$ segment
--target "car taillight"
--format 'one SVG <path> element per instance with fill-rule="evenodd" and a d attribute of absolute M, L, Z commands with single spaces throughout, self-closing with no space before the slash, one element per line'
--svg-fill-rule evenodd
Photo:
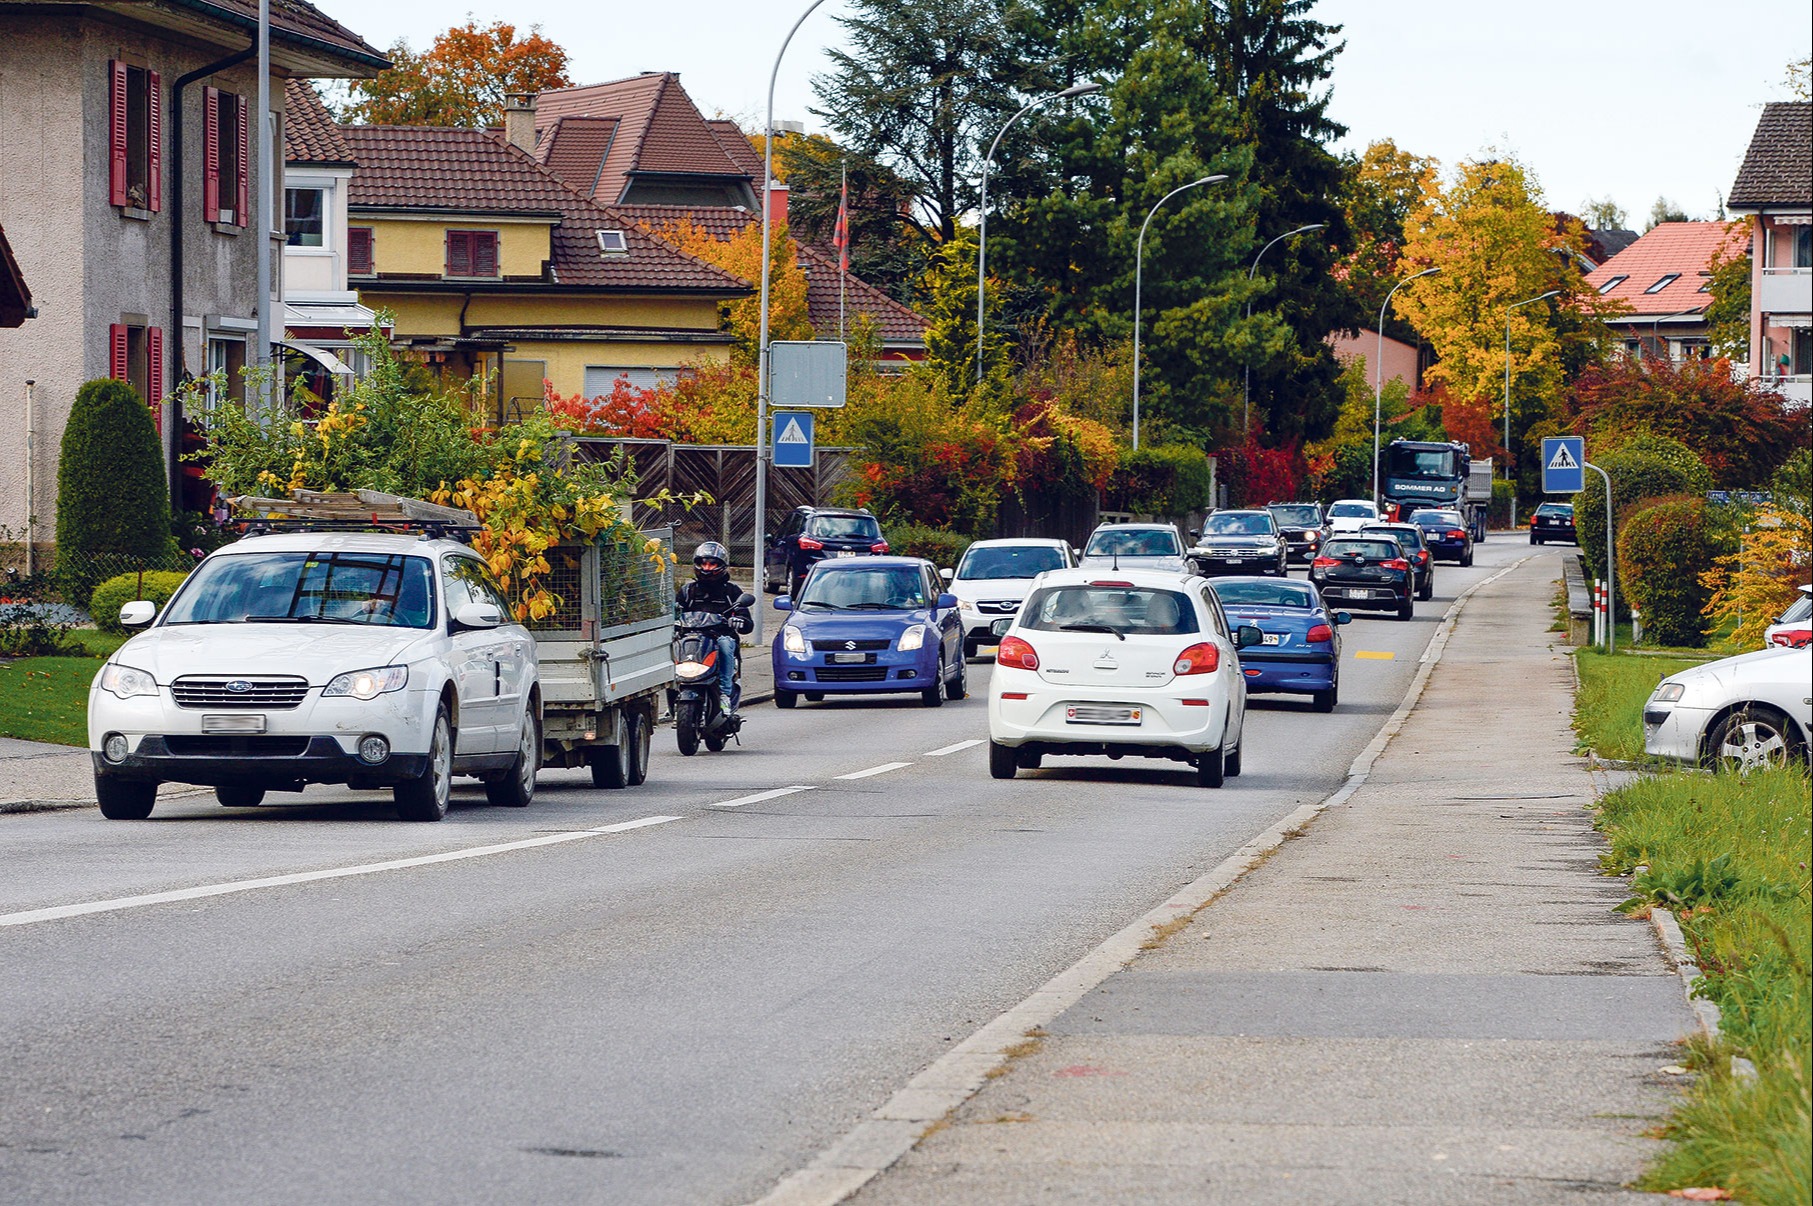
<path fill-rule="evenodd" d="M 1211 673 L 1218 669 L 1220 655 L 1218 646 L 1211 643 L 1200 643 L 1191 646 L 1182 651 L 1174 663 L 1173 672 L 1177 676 Z"/>
<path fill-rule="evenodd" d="M 1312 562 L 1312 566 L 1317 567 L 1330 567 L 1340 565 L 1339 558 L 1324 556 L 1318 556 Z"/>
<path fill-rule="evenodd" d="M 1332 640 L 1333 633 L 1331 627 L 1326 624 L 1316 624 L 1309 629 L 1306 635 L 1306 640 L 1310 642 L 1326 642 Z"/>
<path fill-rule="evenodd" d="M 1409 563 L 1404 558 L 1392 558 L 1381 563 L 1384 568 L 1395 570 L 1406 571 L 1410 569 Z"/>
<path fill-rule="evenodd" d="M 1447 537 L 1451 539 L 1464 539 L 1466 534 L 1464 530 L 1458 529 L 1454 529 L 1447 532 Z"/>
<path fill-rule="evenodd" d="M 1426 562 L 1429 556 L 1428 550 L 1419 550 L 1416 556 L 1419 563 Z"/>
<path fill-rule="evenodd" d="M 815 551 L 824 549 L 824 544 L 821 540 L 807 536 L 801 536 L 798 541 L 798 545 L 800 549 Z"/>
<path fill-rule="evenodd" d="M 1135 585 L 1130 581 L 1114 580 L 1095 580 L 1087 584 L 1093 587 L 1131 588 Z"/>
<path fill-rule="evenodd" d="M 886 554 L 889 550 L 889 544 L 885 541 L 880 541 L 873 543 L 870 547 L 870 552 L 877 554 Z"/>
<path fill-rule="evenodd" d="M 1019 637 L 1008 635 L 1001 640 L 998 647 L 996 660 L 999 665 L 1036 671 L 1040 663 L 1036 652 L 1030 644 Z"/>

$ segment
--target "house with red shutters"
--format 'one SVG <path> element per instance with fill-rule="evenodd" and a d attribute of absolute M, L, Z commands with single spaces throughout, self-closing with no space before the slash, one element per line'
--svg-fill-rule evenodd
<path fill-rule="evenodd" d="M 19 270 L 31 283 L 37 318 L 13 328 L 0 323 L 0 526 L 47 544 L 54 530 L 57 459 L 65 423 L 77 390 L 86 380 L 111 376 L 130 382 L 158 414 L 174 493 L 181 496 L 179 419 L 168 404 L 175 384 L 213 369 L 233 370 L 253 359 L 248 344 L 256 329 L 258 256 L 280 261 L 284 233 L 254 228 L 258 189 L 281 190 L 284 80 L 370 76 L 387 65 L 382 53 L 304 0 L 271 5 L 271 97 L 273 137 L 260 142 L 252 128 L 256 94 L 257 0 L 185 0 L 181 3 L 70 2 L 0 6 L 0 222 Z M 30 423 L 25 406 L 25 382 L 34 382 Z"/>

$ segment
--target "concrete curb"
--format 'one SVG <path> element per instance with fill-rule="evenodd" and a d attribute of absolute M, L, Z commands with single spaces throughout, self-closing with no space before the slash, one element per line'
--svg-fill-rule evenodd
<path fill-rule="evenodd" d="M 1114 935 L 1018 1003 L 976 1031 L 913 1078 L 877 1110 L 799 1170 L 788 1175 L 752 1206 L 837 1206 L 907 1153 L 936 1125 L 1009 1065 L 1013 1050 L 1130 962 L 1181 918 L 1189 918 L 1210 905 L 1291 838 L 1301 835 L 1319 814 L 1350 799 L 1416 705 L 1468 598 L 1476 591 L 1522 566 L 1526 555 L 1457 595 L 1421 656 L 1419 669 L 1399 707 L 1354 761 L 1342 786 L 1323 800 L 1297 808 L 1166 901 Z"/>

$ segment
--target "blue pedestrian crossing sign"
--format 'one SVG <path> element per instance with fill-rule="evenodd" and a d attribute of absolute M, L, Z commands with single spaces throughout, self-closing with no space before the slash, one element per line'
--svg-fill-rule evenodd
<path fill-rule="evenodd" d="M 814 463 L 814 450 L 815 413 L 809 412 L 776 412 L 772 419 L 773 430 L 772 463 L 776 468 L 812 468 Z"/>
<path fill-rule="evenodd" d="M 1542 489 L 1545 494 L 1575 494 L 1584 490 L 1584 441 L 1582 437 L 1569 436 L 1565 437 L 1545 437 L 1542 441 Z"/>

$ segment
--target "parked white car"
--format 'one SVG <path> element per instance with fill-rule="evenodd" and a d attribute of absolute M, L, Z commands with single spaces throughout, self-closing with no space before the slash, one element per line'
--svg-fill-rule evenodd
<path fill-rule="evenodd" d="M 1224 777 L 1240 774 L 1246 689 L 1237 650 L 1263 642 L 1257 627 L 1232 628 L 1208 581 L 1185 573 L 1132 570 L 1112 574 L 1088 567 L 1050 572 L 1040 578 L 1000 642 L 989 697 L 990 774 L 997 779 L 1012 778 L 1019 767 L 1037 768 L 1045 754 L 1162 757 L 1193 764 L 1202 787 L 1221 787 Z"/>
<path fill-rule="evenodd" d="M 522 807 L 531 801 L 541 753 L 538 663 L 532 634 L 514 621 L 482 558 L 461 542 L 395 534 L 316 531 L 253 536 L 217 551 L 198 566 L 147 631 L 127 641 L 102 667 L 91 688 L 88 709 L 89 739 L 101 811 L 112 820 L 149 817 L 161 781 L 209 785 L 224 806 L 256 806 L 269 791 L 295 791 L 310 783 L 344 783 L 359 789 L 392 788 L 403 819 L 438 820 L 445 816 L 454 774 L 481 776 L 493 804 Z M 140 600 L 122 607 L 121 622 L 133 627 L 153 621 L 154 605 Z"/>
<path fill-rule="evenodd" d="M 1331 503 L 1327 512 L 1327 521 L 1330 534 L 1354 533 L 1366 525 L 1380 522 L 1380 512 L 1371 500 L 1359 499 L 1343 499 Z"/>
<path fill-rule="evenodd" d="M 1154 523 L 1116 523 L 1099 525 L 1091 534 L 1083 550 L 1078 564 L 1106 569 L 1136 569 L 1183 572 L 1188 570 L 1183 541 L 1175 525 Z"/>
<path fill-rule="evenodd" d="M 1813 586 L 1803 584 L 1798 587 L 1799 596 L 1764 632 L 1764 647 L 1803 647 L 1813 642 Z"/>
<path fill-rule="evenodd" d="M 997 619 L 1016 614 L 1036 576 L 1047 571 L 1075 566 L 1071 546 L 1064 540 L 1033 538 L 1007 538 L 976 541 L 970 545 L 955 568 L 941 570 L 950 592 L 958 598 L 963 631 L 963 656 L 975 657 L 980 646 L 996 643 L 990 629 Z"/>
<path fill-rule="evenodd" d="M 1746 771 L 1761 766 L 1782 765 L 1792 757 L 1805 758 L 1813 725 L 1813 647 L 1777 648 L 1744 654 L 1693 667 L 1663 679 L 1644 706 L 1645 752 L 1680 762 Z"/>

